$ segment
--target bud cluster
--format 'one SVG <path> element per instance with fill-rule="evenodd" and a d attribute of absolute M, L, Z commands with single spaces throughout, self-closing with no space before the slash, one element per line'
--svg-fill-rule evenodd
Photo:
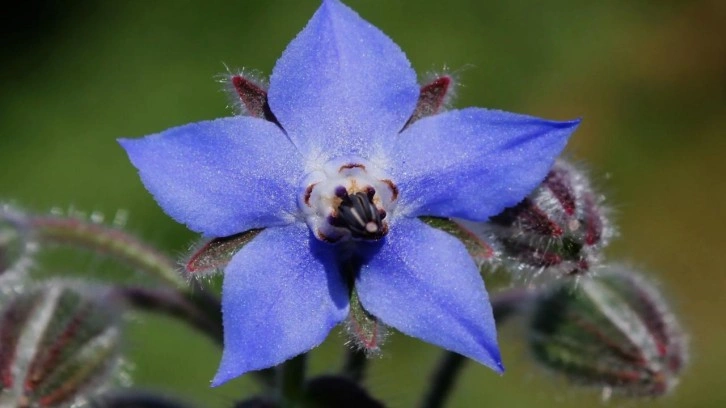
<path fill-rule="evenodd" d="M 122 389 L 107 393 L 110 383 L 126 385 L 127 380 L 120 369 L 121 315 L 129 308 L 141 309 L 178 318 L 216 339 L 221 338 L 220 307 L 218 299 L 190 293 L 185 281 L 177 274 L 175 260 L 121 229 L 117 221 L 113 226 L 103 225 L 102 217 L 95 213 L 89 218 L 75 212 L 65 215 L 58 211 L 48 214 L 35 214 L 5 205 L 0 205 L 0 407 L 27 408 L 63 408 L 81 406 L 105 407 L 122 406 L 157 407 L 162 400 L 168 407 L 183 407 L 175 403 L 167 404 L 163 396 Z M 111 258 L 146 275 L 162 287 L 157 289 L 122 284 L 94 285 L 55 279 L 42 279 L 58 267 L 31 262 L 40 250 L 59 247 Z M 209 267 L 207 260 L 202 257 L 196 261 L 200 268 Z M 219 252 L 235 250 L 222 245 L 212 245 Z"/>
<path fill-rule="evenodd" d="M 493 302 L 495 317 L 506 310 L 530 311 L 529 344 L 536 359 L 547 368 L 563 374 L 573 383 L 598 386 L 620 395 L 653 397 L 665 394 L 675 386 L 687 360 L 686 336 L 655 287 L 629 268 L 604 262 L 602 252 L 616 234 L 609 220 L 609 210 L 604 204 L 604 197 L 593 189 L 585 173 L 575 166 L 559 158 L 539 186 L 516 206 L 508 208 L 485 223 L 455 219 L 451 220 L 423 218 L 428 224 L 454 235 L 464 243 L 473 258 L 485 266 L 501 266 L 516 276 L 531 280 L 535 278 L 562 278 L 543 280 L 544 285 L 530 292 L 532 297 L 523 301 L 532 307 L 523 308 L 516 303 L 522 301 L 513 290 L 495 295 Z"/>

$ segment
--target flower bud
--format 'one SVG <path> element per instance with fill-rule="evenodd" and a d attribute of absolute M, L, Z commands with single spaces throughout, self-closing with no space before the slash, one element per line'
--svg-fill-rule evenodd
<path fill-rule="evenodd" d="M 551 169 L 542 184 L 520 203 L 491 218 L 487 224 L 462 222 L 463 226 L 488 239 L 511 270 L 525 273 L 525 277 L 529 278 L 541 275 L 552 276 L 581 275 L 600 262 L 602 249 L 615 234 L 607 218 L 608 211 L 603 205 L 603 196 L 594 192 L 585 174 L 574 166 L 562 160 L 558 160 Z"/>
<path fill-rule="evenodd" d="M 68 406 L 85 401 L 105 385 L 119 362 L 119 341 L 120 333 L 117 315 L 108 302 L 81 289 L 57 282 L 33 288 L 9 298 L 0 307 L 0 406 L 25 407 L 55 407 Z"/>
<path fill-rule="evenodd" d="M 674 387 L 687 359 L 687 348 L 685 335 L 654 286 L 620 266 L 610 266 L 591 278 L 558 281 L 536 300 L 530 324 L 530 345 L 536 359 L 547 368 L 563 374 L 574 383 L 605 387 L 609 391 L 630 396 L 657 396 L 665 394 Z"/>

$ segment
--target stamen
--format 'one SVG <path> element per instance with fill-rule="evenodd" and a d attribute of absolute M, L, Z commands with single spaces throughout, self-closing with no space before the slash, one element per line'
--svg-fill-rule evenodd
<path fill-rule="evenodd" d="M 329 243 L 351 240 L 378 240 L 385 236 L 389 229 L 388 223 L 396 207 L 398 191 L 394 183 L 374 166 L 362 160 L 335 159 L 309 174 L 301 184 L 306 187 L 298 198 L 298 203 L 307 223 L 312 231 L 319 240 Z"/>
<path fill-rule="evenodd" d="M 335 194 L 338 198 L 345 199 L 347 196 L 348 198 L 348 192 L 346 188 L 342 186 L 338 186 L 335 190 Z"/>
<path fill-rule="evenodd" d="M 360 192 L 343 197 L 338 209 L 338 214 L 334 221 L 335 225 L 348 229 L 354 238 L 369 239 L 373 240 L 380 239 L 386 232 L 383 227 L 381 214 L 372 201 L 376 191 L 371 188 L 366 192 Z"/>

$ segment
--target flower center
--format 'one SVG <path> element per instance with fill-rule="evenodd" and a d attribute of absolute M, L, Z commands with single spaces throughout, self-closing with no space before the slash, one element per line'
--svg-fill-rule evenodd
<path fill-rule="evenodd" d="M 393 182 L 371 164 L 360 159 L 349 161 L 341 161 L 337 160 L 326 163 L 321 169 L 313 171 L 306 177 L 304 193 L 300 197 L 300 207 L 310 228 L 319 240 L 331 243 L 352 239 L 363 240 L 377 240 L 385 236 L 388 231 L 387 217 L 394 206 L 398 193 L 397 189 Z"/>

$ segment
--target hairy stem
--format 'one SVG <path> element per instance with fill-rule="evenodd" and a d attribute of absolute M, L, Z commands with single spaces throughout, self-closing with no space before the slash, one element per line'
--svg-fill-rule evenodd
<path fill-rule="evenodd" d="M 162 289 L 134 286 L 121 286 L 113 289 L 112 294 L 134 308 L 143 311 L 165 315 L 179 320 L 202 333 L 216 343 L 219 347 L 223 347 L 223 332 L 221 306 L 217 298 L 205 292 L 200 288 L 191 292 L 181 292 L 170 288 Z M 252 373 L 263 386 L 272 387 L 275 381 L 275 374 L 274 369 L 265 369 Z"/>
<path fill-rule="evenodd" d="M 218 307 L 215 312 L 210 303 L 210 299 L 205 299 L 200 296 L 191 293 L 185 294 L 172 289 L 161 289 L 133 286 L 114 287 L 113 294 L 121 299 L 131 306 L 139 310 L 161 314 L 178 319 L 204 334 L 216 343 L 221 346 L 223 342 L 221 315 Z"/>
<path fill-rule="evenodd" d="M 90 408 L 130 408 L 134 407 L 155 408 L 188 408 L 192 406 L 177 401 L 168 397 L 144 391 L 116 391 L 99 396 L 90 402 Z"/>
<path fill-rule="evenodd" d="M 446 401 L 453 390 L 456 382 L 464 366 L 467 359 L 459 354 L 450 351 L 446 351 L 437 365 L 431 379 L 431 385 L 425 397 L 421 406 L 424 408 L 436 408 L 443 407 Z"/>
<path fill-rule="evenodd" d="M 176 264 L 173 259 L 140 240 L 134 236 L 120 229 L 85 220 L 79 218 L 52 216 L 35 216 L 29 215 L 27 221 L 31 232 L 40 242 L 81 248 L 113 257 L 151 275 L 156 276 L 175 287 L 186 289 L 188 284 L 177 272 Z"/>
<path fill-rule="evenodd" d="M 468 360 L 467 358 L 451 351 L 445 351 L 439 362 L 431 375 L 431 380 L 421 404 L 421 408 L 440 408 L 444 406 L 448 398 L 452 392 L 459 377 Z M 505 291 L 495 295 L 491 299 L 494 318 L 498 326 L 504 323 L 509 318 L 517 314 L 532 298 L 535 292 L 531 290 L 518 288 Z"/>
<path fill-rule="evenodd" d="M 171 286 L 161 289 L 136 286 L 122 286 L 114 289 L 113 294 L 121 298 L 131 306 L 138 309 L 161 314 L 178 319 L 204 334 L 221 347 L 223 343 L 221 305 L 218 297 L 207 292 L 195 281 L 188 283 L 177 271 L 177 265 L 174 259 L 134 236 L 118 228 L 79 218 L 50 215 L 37 215 L 18 212 L 5 207 L 0 207 L 0 221 L 8 223 L 34 241 L 43 244 L 51 244 L 84 249 L 114 258 L 149 275 L 155 276 Z M 271 387 L 274 383 L 275 373 L 273 368 L 255 372 L 255 376 L 263 385 Z"/>
<path fill-rule="evenodd" d="M 291 408 L 299 406 L 303 396 L 307 361 L 307 354 L 301 354 L 285 362 L 277 367 L 277 395 L 282 408 Z"/>
<path fill-rule="evenodd" d="M 346 376 L 356 383 L 361 382 L 365 375 L 368 359 L 367 355 L 362 350 L 353 348 L 346 349 L 346 354 L 344 364 L 342 368 L 342 374 Z"/>

